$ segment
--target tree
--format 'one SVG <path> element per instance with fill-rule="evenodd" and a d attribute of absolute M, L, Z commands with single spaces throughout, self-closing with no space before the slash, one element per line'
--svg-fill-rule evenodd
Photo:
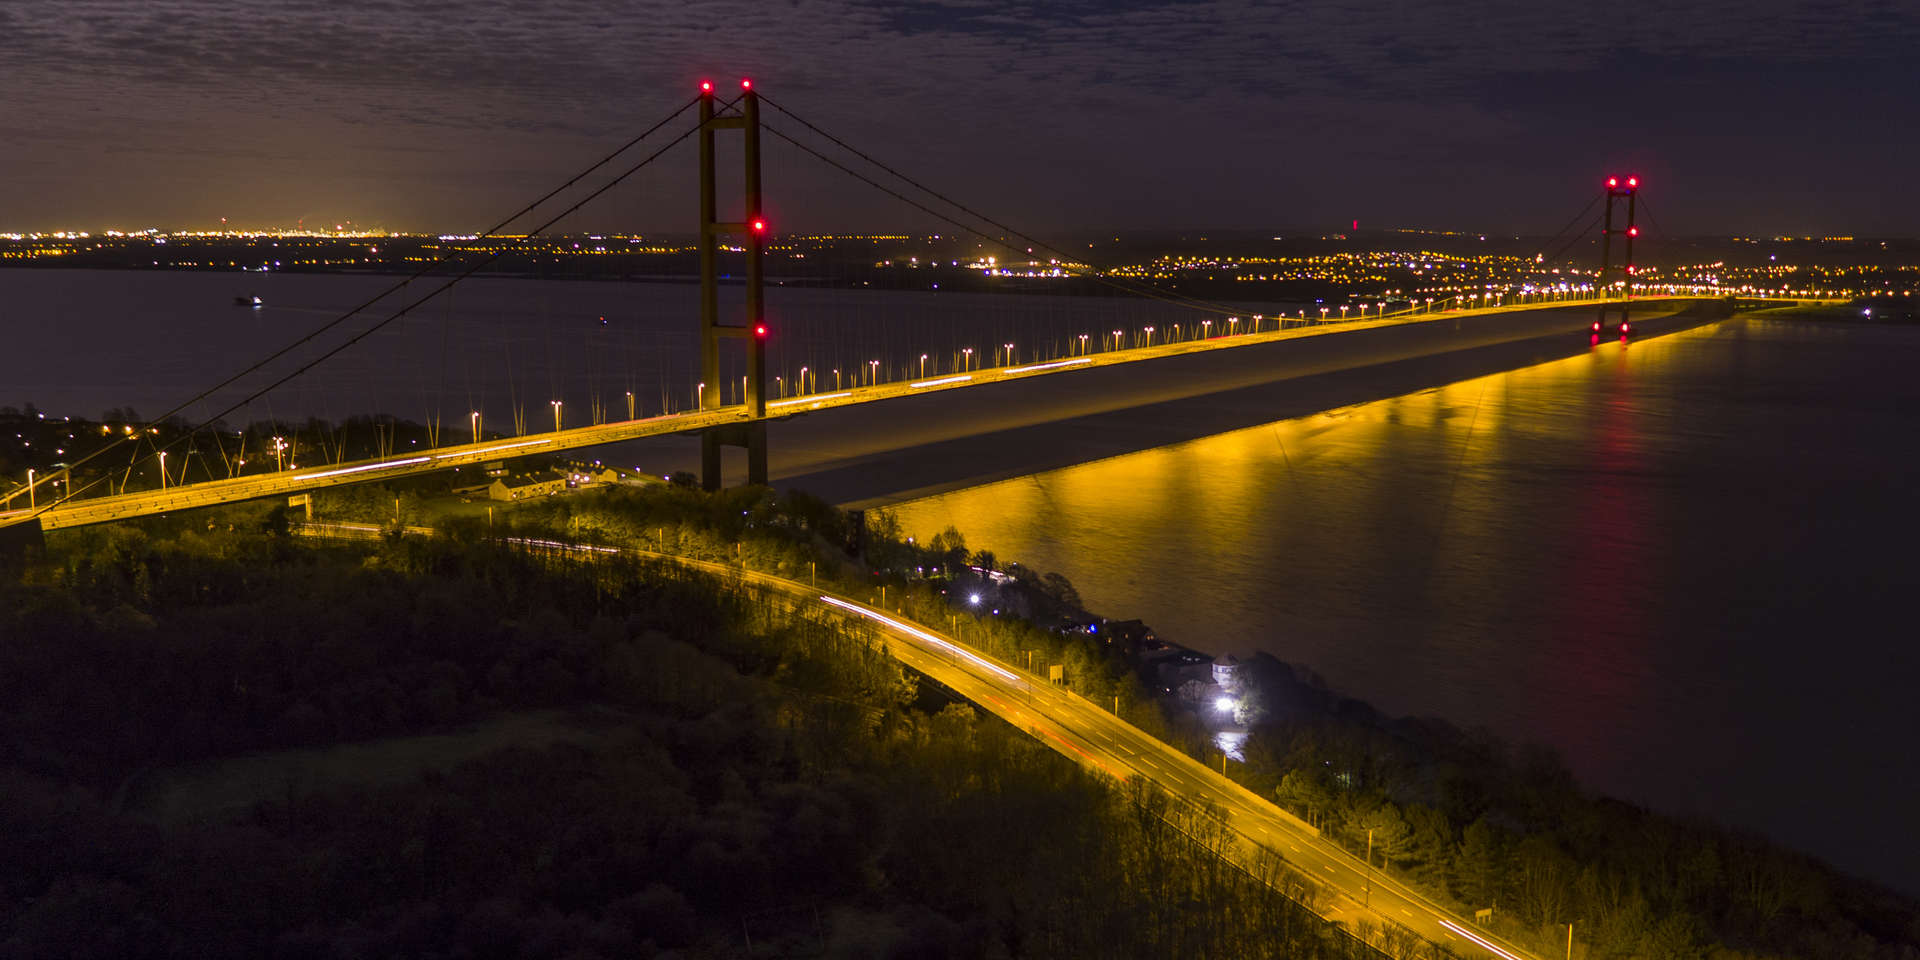
<path fill-rule="evenodd" d="M 968 555 L 965 537 L 954 526 L 950 525 L 946 529 L 936 534 L 929 543 L 929 549 L 937 555 L 949 574 L 956 568 L 964 566 Z"/>
<path fill-rule="evenodd" d="M 1408 857 L 1415 877 L 1424 883 L 1439 887 L 1445 887 L 1455 843 L 1452 824 L 1441 811 L 1419 804 L 1411 804 L 1403 812 L 1409 828 L 1409 848 Z"/>
<path fill-rule="evenodd" d="M 1372 851 L 1384 861 L 1404 861 L 1412 848 L 1410 829 L 1395 805 L 1389 801 L 1384 801 L 1361 815 L 1359 827 L 1371 832 Z"/>
<path fill-rule="evenodd" d="M 1317 826 L 1327 821 L 1332 805 L 1332 797 L 1320 778 L 1305 770 L 1293 770 L 1285 774 L 1275 792 L 1280 803 Z"/>
<path fill-rule="evenodd" d="M 1481 818 L 1473 822 L 1464 832 L 1459 854 L 1456 860 L 1456 875 L 1460 884 L 1460 892 L 1470 903 L 1492 905 L 1498 901 L 1502 888 L 1505 855 L 1504 842 L 1498 831 Z"/>

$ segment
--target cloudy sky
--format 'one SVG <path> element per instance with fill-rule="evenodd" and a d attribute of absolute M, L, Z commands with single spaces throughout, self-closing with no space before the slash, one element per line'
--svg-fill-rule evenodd
<path fill-rule="evenodd" d="M 0 230 L 124 227 L 354 222 L 421 230 L 477 230 L 682 104 L 700 79 L 752 76 L 768 96 L 868 151 L 1019 227 L 1037 230 L 1239 227 L 1285 231 L 1361 224 L 1552 233 L 1582 206 L 1608 171 L 1639 172 L 1661 230 L 1674 233 L 1920 234 L 1920 192 L 1911 187 L 1920 138 L 1920 5 L 1906 0 L 1766 0 L 1653 3 L 1379 0 L 995 3 L 984 0 L 722 0 L 718 2 L 328 0 L 222 3 L 203 0 L 10 0 L 0 7 Z M 926 228 L 928 220 L 788 147 L 769 148 L 767 184 L 778 227 L 796 230 Z M 684 146 L 566 224 L 577 228 L 679 231 L 692 227 L 692 156 Z"/>

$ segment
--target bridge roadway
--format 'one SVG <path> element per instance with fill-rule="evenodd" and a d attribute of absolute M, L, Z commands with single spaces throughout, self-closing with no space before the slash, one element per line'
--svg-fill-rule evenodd
<path fill-rule="evenodd" d="M 1299 375 L 1299 371 L 1275 371 L 1287 343 L 1366 345 L 1370 349 L 1314 351 L 1320 371 L 1395 360 L 1487 342 L 1503 342 L 1538 335 L 1541 330 L 1574 331 L 1592 318 L 1593 301 L 1570 304 L 1555 302 L 1404 315 L 1383 320 L 1339 322 L 1110 351 L 1081 356 L 823 392 L 768 402 L 769 418 L 782 418 L 872 403 L 1041 378 L 1060 383 L 1038 401 L 1018 400 L 1019 416 L 1010 421 L 1003 415 L 934 424 L 924 403 L 902 412 L 916 423 L 913 435 L 892 434 L 852 422 L 822 432 L 809 424 L 813 437 L 787 447 L 784 431 L 770 437 L 774 479 L 791 478 L 836 468 L 871 476 L 874 471 L 859 461 L 875 453 L 1101 411 L 1128 408 Z M 737 405 L 437 448 L 403 456 L 243 476 L 109 496 L 79 498 L 39 512 L 44 529 L 59 529 L 406 476 L 503 459 L 683 434 L 748 420 L 746 407 Z M 1172 387 L 1147 374 L 1107 373 L 1106 390 L 1088 392 L 1066 384 L 1084 382 L 1084 372 L 1124 367 L 1131 371 L 1148 370 L 1134 365 L 1149 360 L 1231 356 L 1246 359 L 1224 373 L 1209 369 Z M 1716 297 L 1645 300 L 1639 310 L 1648 317 L 1672 313 L 1687 301 Z M 0 526 L 28 518 L 33 510 L 0 511 Z M 952 474 L 957 462 L 944 459 L 921 467 Z M 949 486 L 981 479 L 965 475 L 943 480 Z M 853 499 L 828 489 L 816 491 L 831 500 Z M 1076 372 L 1083 377 L 1055 379 L 1049 375 Z M 850 449 L 842 440 L 850 435 L 859 441 Z M 657 461 L 646 466 L 668 473 Z"/>
<path fill-rule="evenodd" d="M 791 580 L 735 566 L 637 550 L 520 539 L 520 545 L 590 560 L 594 554 L 626 553 L 671 562 L 760 587 L 803 614 L 832 613 L 865 621 L 883 637 L 889 654 L 1030 735 L 1072 761 L 1122 781 L 1138 777 L 1153 783 L 1189 807 L 1218 809 L 1238 839 L 1221 853 L 1259 877 L 1261 849 L 1277 854 L 1290 866 L 1332 895 L 1317 908 L 1325 917 L 1353 926 L 1364 917 L 1383 927 L 1392 923 L 1464 957 L 1533 958 L 1366 864 L 1322 836 L 1319 831 L 1235 782 L 1078 695 L 982 653 L 951 636 L 875 606 Z M 335 524 L 319 534 L 346 534 Z M 378 536 L 376 527 L 360 528 L 365 536 Z"/>

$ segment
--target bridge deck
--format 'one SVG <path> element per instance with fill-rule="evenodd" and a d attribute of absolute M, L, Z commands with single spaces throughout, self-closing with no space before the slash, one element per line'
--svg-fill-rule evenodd
<path fill-rule="evenodd" d="M 738 405 L 437 448 L 404 456 L 200 482 L 170 488 L 72 500 L 38 512 L 45 529 L 59 529 L 274 496 L 287 495 L 355 483 L 398 478 L 529 454 L 555 453 L 637 439 L 687 433 L 748 420 L 746 407 Z M 1403 315 L 1380 320 L 1336 322 L 1095 353 L 1082 356 L 817 393 L 768 402 L 769 418 L 1042 376 L 1354 331 L 1496 314 L 1563 309 L 1580 304 L 1557 302 Z M 1714 297 L 1667 297 L 1638 301 L 1647 309 L 1679 301 L 1718 300 Z M 0 511 L 0 526 L 32 517 L 33 510 Z"/>

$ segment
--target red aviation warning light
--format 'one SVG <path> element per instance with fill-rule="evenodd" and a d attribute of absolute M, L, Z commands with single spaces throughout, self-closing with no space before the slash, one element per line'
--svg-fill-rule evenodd
<path fill-rule="evenodd" d="M 713 85 L 711 81 L 702 81 L 700 84 L 700 89 L 703 94 L 710 94 L 713 89 Z"/>
<path fill-rule="evenodd" d="M 1618 179 L 1615 177 L 1609 177 L 1606 182 L 1606 186 L 1610 188 L 1614 188 L 1618 186 Z"/>
<path fill-rule="evenodd" d="M 744 77 L 740 82 L 742 90 L 750 90 L 752 87 L 752 81 Z"/>
<path fill-rule="evenodd" d="M 754 334 L 756 338 L 764 340 L 768 334 L 768 329 L 763 323 L 754 327 Z"/>
<path fill-rule="evenodd" d="M 766 229 L 766 222 L 762 219 L 756 219 L 751 222 L 750 227 L 755 234 L 765 233 Z"/>
<path fill-rule="evenodd" d="M 1638 233 L 1637 226 L 1630 226 L 1627 231 L 1628 235 L 1631 237 L 1637 237 Z"/>
<path fill-rule="evenodd" d="M 1638 180 L 1637 182 L 1637 177 L 1629 177 L 1627 180 L 1627 184 L 1629 188 L 1637 188 Z"/>

